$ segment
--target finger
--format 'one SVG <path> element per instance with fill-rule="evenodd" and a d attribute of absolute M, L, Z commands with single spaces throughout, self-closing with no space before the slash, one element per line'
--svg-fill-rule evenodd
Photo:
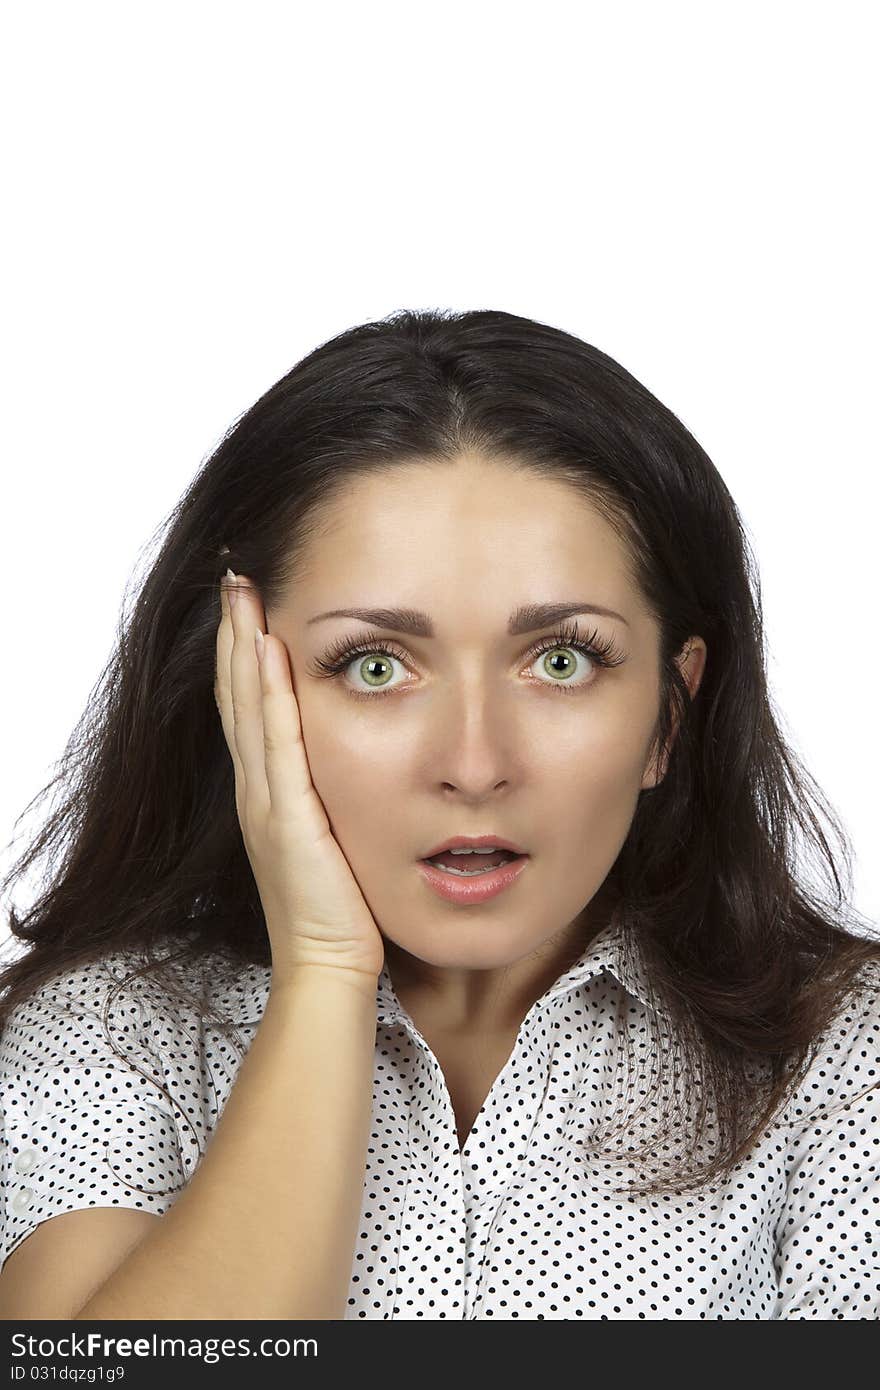
<path fill-rule="evenodd" d="M 221 620 L 218 626 L 216 644 L 216 662 L 214 694 L 224 734 L 234 767 L 237 810 L 240 818 L 244 810 L 245 786 L 245 775 L 235 740 L 231 685 L 231 655 L 234 641 L 230 608 L 224 581 L 221 585 Z"/>
<path fill-rule="evenodd" d="M 308 806 L 315 794 L 302 737 L 301 721 L 293 683 L 292 670 L 287 649 L 283 641 L 265 632 L 264 637 L 264 657 L 259 669 L 261 683 L 263 708 L 264 761 L 273 817 L 290 823 L 303 818 L 303 808 Z"/>
<path fill-rule="evenodd" d="M 254 637 L 257 626 L 263 627 L 265 622 L 262 605 L 256 590 L 240 575 L 229 584 L 236 590 L 237 601 L 231 606 L 233 641 L 230 662 L 234 739 L 244 772 L 247 817 L 263 817 L 270 809 L 269 791 L 266 777 L 262 707 L 262 695 Z"/>

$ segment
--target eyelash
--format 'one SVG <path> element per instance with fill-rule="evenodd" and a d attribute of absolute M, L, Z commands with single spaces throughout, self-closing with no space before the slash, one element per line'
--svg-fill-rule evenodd
<path fill-rule="evenodd" d="M 612 639 L 603 639 L 596 628 L 583 638 L 575 624 L 566 624 L 557 632 L 539 640 L 529 649 L 527 656 L 532 664 L 541 655 L 558 647 L 569 648 L 589 657 L 600 668 L 609 669 L 620 664 L 626 658 L 615 646 Z M 408 655 L 386 639 L 378 638 L 371 641 L 369 637 L 355 644 L 346 638 L 342 639 L 321 658 L 316 658 L 313 673 L 326 678 L 338 678 L 358 656 L 379 655 L 394 658 L 406 665 Z M 347 693 L 358 699 L 374 700 L 397 693 L 398 687 L 368 692 L 348 688 Z M 572 685 L 561 682 L 555 687 L 568 695 L 582 688 L 584 683 Z"/>

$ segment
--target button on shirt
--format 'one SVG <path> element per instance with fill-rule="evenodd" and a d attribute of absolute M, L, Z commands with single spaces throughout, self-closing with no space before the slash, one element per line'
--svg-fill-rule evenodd
<path fill-rule="evenodd" d="M 780 1113 L 729 1177 L 694 1191 L 630 1198 L 611 1192 L 627 1166 L 585 1160 L 582 1145 L 651 1075 L 649 1014 L 664 1027 L 631 939 L 624 953 L 624 928 L 614 924 L 600 933 L 531 1008 L 461 1150 L 445 1077 L 433 1052 L 397 998 L 386 966 L 378 978 L 372 1126 L 363 1170 L 351 1176 L 363 1193 L 345 1318 L 354 1319 L 880 1319 L 880 1072 L 880 971 L 871 966 L 869 983 L 853 991 L 819 1042 L 811 1066 Z M 102 1205 L 165 1212 L 192 1176 L 236 1079 L 241 1057 L 202 1012 L 180 1006 L 157 981 L 135 980 L 111 1001 L 108 1023 L 119 1054 L 109 1045 L 101 1016 L 110 987 L 134 969 L 134 957 L 118 953 L 55 978 L 14 1010 L 0 1041 L 0 1096 L 2 1120 L 2 1263 L 40 1223 L 62 1212 Z M 235 1026 L 246 1052 L 269 996 L 270 968 L 211 959 L 171 968 Z M 626 1076 L 620 1030 L 629 1029 L 640 1073 Z"/>

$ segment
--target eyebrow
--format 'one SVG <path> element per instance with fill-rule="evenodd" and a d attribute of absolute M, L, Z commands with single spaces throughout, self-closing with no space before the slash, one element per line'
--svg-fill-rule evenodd
<path fill-rule="evenodd" d="M 547 627 L 573 615 L 589 613 L 614 618 L 628 626 L 627 620 L 620 614 L 608 608 L 581 601 L 562 601 L 553 603 L 523 605 L 516 609 L 508 619 L 507 632 L 513 636 L 523 635 Z M 377 608 L 350 608 L 331 610 L 314 616 L 307 621 L 307 625 L 338 617 L 350 617 L 389 630 L 414 636 L 431 637 L 435 635 L 433 623 L 429 615 L 419 610 L 381 607 Z"/>

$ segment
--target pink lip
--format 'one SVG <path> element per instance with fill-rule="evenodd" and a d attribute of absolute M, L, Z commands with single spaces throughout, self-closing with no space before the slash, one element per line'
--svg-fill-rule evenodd
<path fill-rule="evenodd" d="M 430 859 L 447 850 L 465 848 L 476 848 L 485 845 L 490 845 L 517 855 L 526 855 L 521 847 L 501 837 L 489 833 L 482 836 L 455 836 L 437 845 L 419 858 Z"/>
<path fill-rule="evenodd" d="M 418 861 L 418 866 L 429 886 L 446 900 L 461 904 L 478 904 L 497 895 L 516 881 L 528 863 L 529 857 L 524 857 L 514 862 L 501 865 L 497 868 L 471 878 L 453 876 L 423 860 Z"/>

